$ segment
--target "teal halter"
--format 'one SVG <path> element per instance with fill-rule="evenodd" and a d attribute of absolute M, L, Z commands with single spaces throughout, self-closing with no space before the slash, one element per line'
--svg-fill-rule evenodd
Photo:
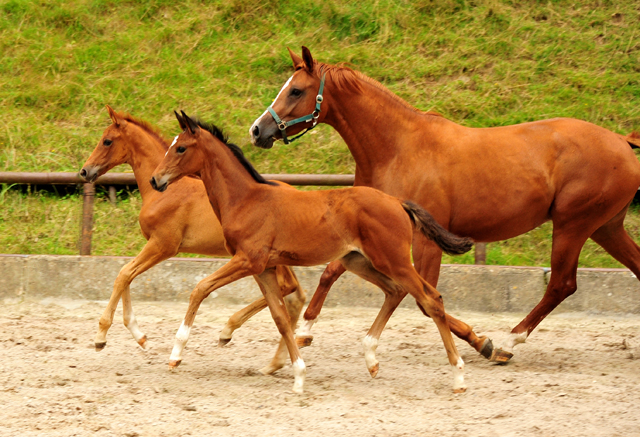
<path fill-rule="evenodd" d="M 323 74 L 320 84 L 318 94 L 316 97 L 316 104 L 315 109 L 311 114 L 289 121 L 282 121 L 273 108 L 272 104 L 267 109 L 274 119 L 281 133 L 283 142 L 289 144 L 299 138 L 312 129 L 317 125 L 318 120 L 321 110 L 321 104 L 323 101 L 323 91 L 325 80 L 325 74 Z M 306 129 L 294 137 L 288 138 L 286 132 L 286 128 L 296 124 L 313 121 L 312 126 Z"/>

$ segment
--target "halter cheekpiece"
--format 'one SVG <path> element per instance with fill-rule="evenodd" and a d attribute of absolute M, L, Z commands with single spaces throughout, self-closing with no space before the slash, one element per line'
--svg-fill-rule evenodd
<path fill-rule="evenodd" d="M 321 110 L 321 104 L 323 101 L 323 91 L 326 72 L 322 77 L 316 100 L 315 110 L 310 114 L 304 116 L 290 121 L 281 120 L 273 108 L 273 102 L 267 109 L 274 119 L 281 133 L 283 142 L 288 144 L 299 138 L 316 126 Z M 296 124 L 311 121 L 313 122 L 312 126 L 307 128 L 296 136 L 288 138 L 286 132 L 287 127 L 290 127 Z"/>

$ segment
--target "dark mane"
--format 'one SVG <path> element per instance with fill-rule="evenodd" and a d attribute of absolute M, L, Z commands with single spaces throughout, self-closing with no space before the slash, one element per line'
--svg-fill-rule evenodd
<path fill-rule="evenodd" d="M 244 155 L 239 146 L 228 142 L 228 137 L 216 126 L 212 124 L 204 122 L 198 119 L 193 120 L 203 129 L 204 129 L 210 133 L 228 147 L 233 154 L 257 183 L 272 185 L 277 185 L 275 182 L 267 181 L 253 166 Z"/>
<path fill-rule="evenodd" d="M 157 140 L 163 146 L 166 151 L 169 147 L 168 142 L 163 136 L 157 128 L 152 125 L 148 122 L 140 119 L 129 114 L 124 112 L 118 112 L 117 115 L 118 117 L 123 119 L 136 125 L 141 128 Z"/>
<path fill-rule="evenodd" d="M 439 113 L 431 111 L 422 111 L 416 108 L 392 92 L 378 81 L 369 77 L 358 71 L 351 69 L 343 64 L 331 65 L 315 61 L 314 72 L 319 79 L 324 72 L 330 77 L 336 85 L 338 89 L 351 89 L 361 93 L 362 89 L 359 79 L 379 89 L 396 101 L 406 107 L 417 112 L 428 115 L 438 116 L 443 117 Z"/>

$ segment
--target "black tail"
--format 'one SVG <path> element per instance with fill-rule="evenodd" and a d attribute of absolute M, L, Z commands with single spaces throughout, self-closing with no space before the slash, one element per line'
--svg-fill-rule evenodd
<path fill-rule="evenodd" d="M 468 252 L 473 245 L 472 239 L 456 236 L 445 229 L 435 220 L 431 214 L 420 206 L 410 201 L 403 201 L 402 206 L 409 215 L 415 227 L 429 239 L 433 241 L 446 253 L 454 255 Z"/>

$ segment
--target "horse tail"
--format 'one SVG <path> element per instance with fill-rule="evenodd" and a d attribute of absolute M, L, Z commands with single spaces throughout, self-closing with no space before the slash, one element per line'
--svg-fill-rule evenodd
<path fill-rule="evenodd" d="M 468 252 L 473 245 L 473 240 L 465 237 L 460 237 L 448 231 L 437 222 L 430 213 L 420 206 L 410 201 L 403 201 L 402 205 L 414 224 L 415 228 L 428 238 L 434 242 L 446 253 L 454 255 Z"/>
<path fill-rule="evenodd" d="M 630 135 L 624 136 L 620 135 L 622 138 L 624 140 L 629 144 L 632 149 L 636 149 L 640 148 L 640 133 L 634 131 L 629 134 Z"/>

